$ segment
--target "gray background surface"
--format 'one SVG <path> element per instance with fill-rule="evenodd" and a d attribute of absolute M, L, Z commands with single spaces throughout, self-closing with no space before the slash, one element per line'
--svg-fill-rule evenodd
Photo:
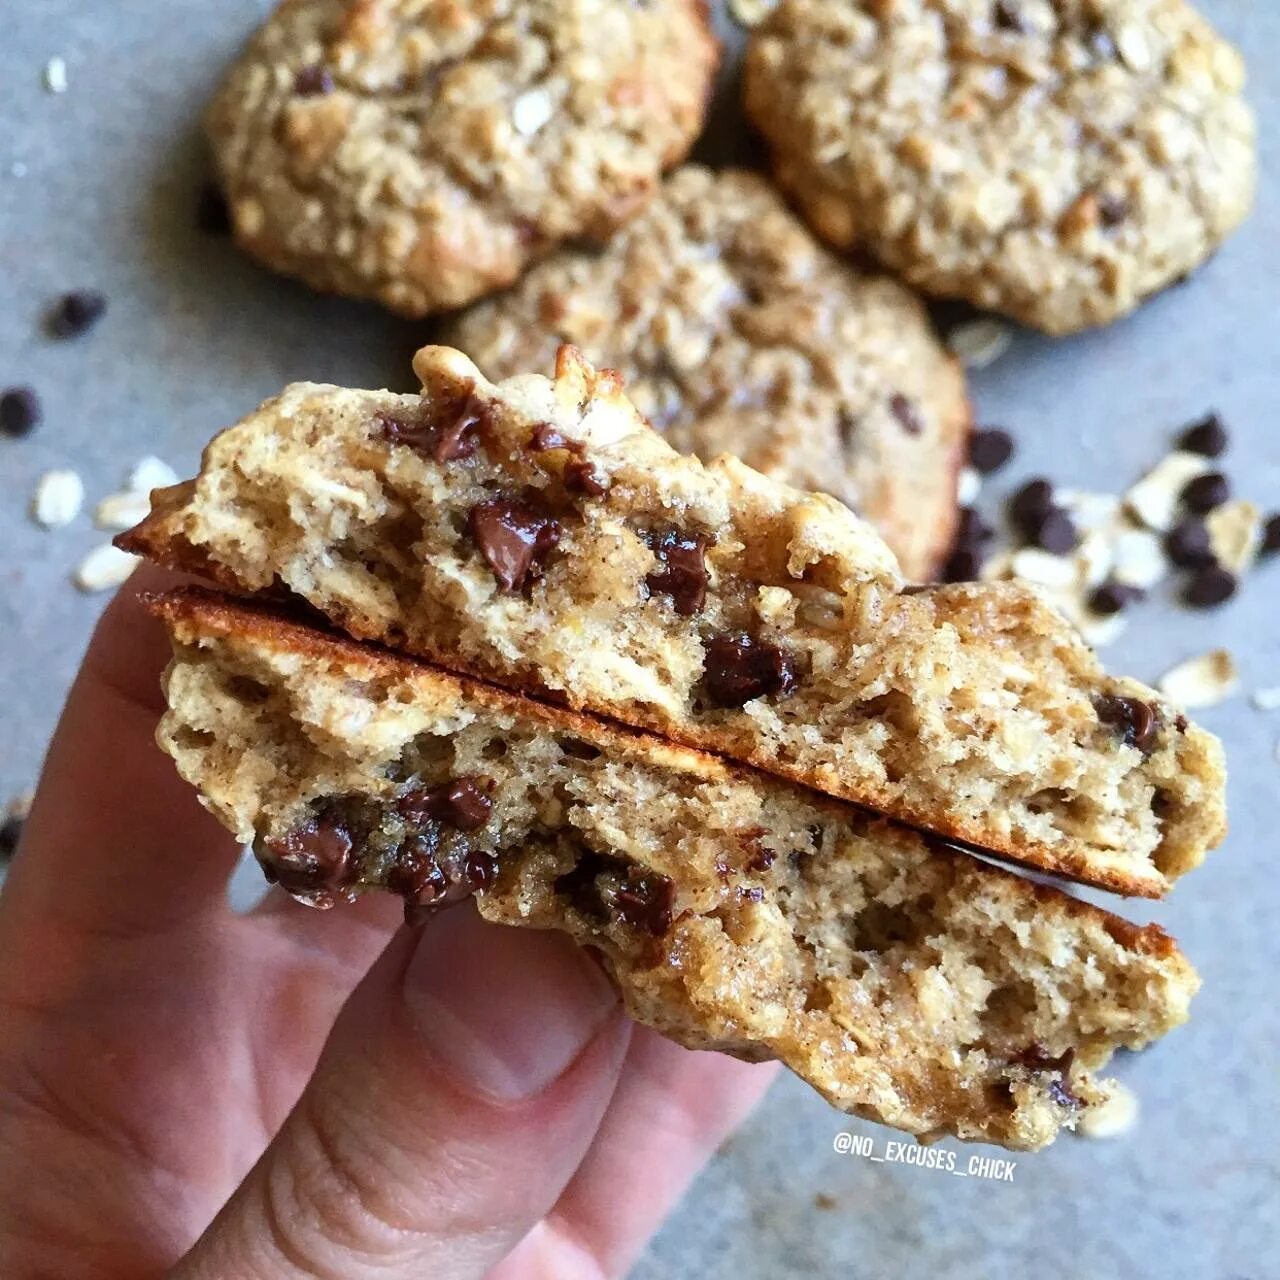
<path fill-rule="evenodd" d="M 27 441 L 0 441 L 0 800 L 32 783 L 59 704 L 103 599 L 79 596 L 68 580 L 81 555 L 103 538 L 85 514 L 70 528 L 47 534 L 27 520 L 27 501 L 41 472 L 59 465 L 80 470 L 92 501 L 118 488 L 135 460 L 152 451 L 189 473 L 206 438 L 294 378 L 413 389 L 408 356 L 429 332 L 362 306 L 314 296 L 243 261 L 228 242 L 200 236 L 191 213 L 205 164 L 197 117 L 224 65 L 268 7 L 264 0 L 177 4 L 151 0 L 7 0 L 0 9 L 0 384 L 32 382 L 45 400 L 46 423 Z M 840 1117 L 793 1080 L 782 1082 L 758 1116 L 726 1146 L 639 1266 L 637 1276 L 975 1278 L 1034 1275 L 1040 1280 L 1152 1277 L 1268 1280 L 1280 1275 L 1280 1016 L 1275 874 L 1280 722 L 1238 698 L 1202 716 L 1229 744 L 1233 833 L 1226 847 L 1165 905 L 1129 904 L 1133 918 L 1158 918 L 1178 935 L 1206 980 L 1192 1023 L 1156 1049 L 1117 1064 L 1143 1100 L 1143 1118 L 1131 1136 L 1107 1143 L 1065 1139 L 1045 1154 L 1018 1157 L 1012 1185 L 834 1155 L 831 1140 L 842 1129 L 872 1136 L 882 1153 L 888 1132 Z M 1117 489 L 1157 460 L 1177 425 L 1216 405 L 1235 428 L 1230 468 L 1243 491 L 1269 509 L 1280 508 L 1280 166 L 1273 123 L 1280 120 L 1280 6 L 1269 0 L 1204 0 L 1202 7 L 1248 54 L 1252 99 L 1262 120 L 1263 186 L 1254 219 L 1205 271 L 1119 326 L 1064 342 L 1021 335 L 1012 354 L 974 380 L 979 418 L 1015 428 L 1022 446 L 1017 462 L 985 496 L 992 502 L 1024 476 L 1046 472 L 1065 485 Z M 1151 679 L 1177 660 L 1220 644 L 1236 654 L 1247 689 L 1280 684 L 1279 564 L 1255 576 L 1237 601 L 1217 613 L 1192 615 L 1165 598 L 1144 608 L 1108 657 L 1113 665 Z M 37 323 L 51 297 L 81 285 L 105 289 L 112 310 L 97 332 L 72 344 L 47 341 Z M 712 126 L 721 153 L 751 154 L 728 96 Z M 68 59 L 71 90 L 58 98 L 43 91 L 42 66 L 55 53 Z"/>

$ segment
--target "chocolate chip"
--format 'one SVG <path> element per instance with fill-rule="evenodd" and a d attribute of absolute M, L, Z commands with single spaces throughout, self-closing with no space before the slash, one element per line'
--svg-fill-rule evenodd
<path fill-rule="evenodd" d="M 1027 29 L 1023 20 L 1023 16 L 1016 0 L 996 0 L 993 10 L 993 20 L 997 28 L 1017 34 L 1025 34 Z"/>
<path fill-rule="evenodd" d="M 1184 504 L 1188 509 L 1198 514 L 1207 514 L 1230 499 L 1230 486 L 1225 476 L 1218 472 L 1210 472 L 1196 477 L 1189 481 L 1182 491 L 1181 497 Z"/>
<path fill-rule="evenodd" d="M 201 233 L 211 236 L 224 236 L 230 233 L 232 226 L 229 208 L 221 190 L 215 184 L 210 182 L 201 187 L 196 206 L 196 226 Z"/>
<path fill-rule="evenodd" d="M 1047 1091 L 1054 1102 L 1063 1107 L 1074 1108 L 1081 1106 L 1080 1100 L 1070 1089 L 1069 1078 L 1075 1055 L 1074 1049 L 1069 1049 L 1057 1057 L 1051 1057 L 1040 1044 L 1034 1044 L 1016 1059 L 1019 1065 L 1036 1074 L 1052 1074 L 1055 1078 L 1047 1085 Z"/>
<path fill-rule="evenodd" d="M 1225 426 L 1218 414 L 1210 413 L 1199 421 L 1189 426 L 1180 437 L 1179 445 L 1183 450 L 1195 453 L 1208 458 L 1217 458 L 1225 452 L 1229 443 L 1229 437 Z"/>
<path fill-rule="evenodd" d="M 544 421 L 536 426 L 529 440 L 529 449 L 534 452 L 542 452 L 570 448 L 570 443 L 562 433 L 552 424 Z"/>
<path fill-rule="evenodd" d="M 1124 197 L 1111 193 L 1102 193 L 1097 198 L 1097 204 L 1100 221 L 1105 228 L 1112 229 L 1119 225 L 1128 217 L 1130 209 L 1129 203 Z"/>
<path fill-rule="evenodd" d="M 995 537 L 995 530 L 982 516 L 976 508 L 966 507 L 959 512 L 955 539 L 957 546 L 976 547 Z"/>
<path fill-rule="evenodd" d="M 1115 730 L 1124 744 L 1135 747 L 1146 755 L 1154 746 L 1159 726 L 1159 720 L 1156 710 L 1149 704 L 1135 698 L 1113 695 L 1103 695 L 1095 700 L 1094 706 L 1100 722 Z"/>
<path fill-rule="evenodd" d="M 471 509 L 469 520 L 471 536 L 504 591 L 512 592 L 521 590 L 531 578 L 539 574 L 546 557 L 559 541 L 561 530 L 557 521 L 530 501 L 510 495 L 504 495 L 479 504 Z"/>
<path fill-rule="evenodd" d="M 414 788 L 404 793 L 397 802 L 397 809 L 406 819 L 418 825 L 424 825 L 433 820 L 439 821 L 460 831 L 471 832 L 484 826 L 491 815 L 492 801 L 483 788 L 487 780 L 471 776 L 463 776 L 433 788 Z"/>
<path fill-rule="evenodd" d="M 1052 485 L 1045 479 L 1034 479 L 1023 485 L 1012 497 L 1008 505 L 1008 511 L 1010 518 L 1017 527 L 1024 532 L 1037 526 L 1046 513 L 1054 509 Z"/>
<path fill-rule="evenodd" d="M 0 826 L 0 865 L 7 863 L 15 854 L 22 835 L 24 821 L 21 817 L 13 816 L 6 819 Z"/>
<path fill-rule="evenodd" d="M 1172 563 L 1183 568 L 1201 568 L 1212 564 L 1214 559 L 1209 532 L 1204 522 L 1196 517 L 1186 517 L 1177 523 L 1165 536 L 1164 547 L 1166 554 Z"/>
<path fill-rule="evenodd" d="M 923 433 L 925 425 L 917 406 L 912 400 L 900 393 L 895 393 L 891 398 L 889 403 L 891 411 L 900 424 L 907 433 L 917 437 Z"/>
<path fill-rule="evenodd" d="M 437 421 L 412 421 L 384 413 L 378 415 L 385 438 L 392 443 L 404 445 L 442 465 L 455 460 L 464 459 L 474 455 L 480 443 L 480 433 L 487 423 L 491 409 L 487 403 L 469 391 L 454 408 Z"/>
<path fill-rule="evenodd" d="M 565 466 L 564 481 L 566 489 L 593 497 L 604 496 L 609 490 L 610 486 L 608 477 L 589 461 L 580 458 L 572 460 Z"/>
<path fill-rule="evenodd" d="M 388 890 L 404 898 L 406 907 L 423 907 L 443 903 L 451 888 L 449 880 L 437 859 L 439 844 L 439 833 L 433 829 L 406 840 L 398 849 L 394 865 L 387 871 L 385 883 Z"/>
<path fill-rule="evenodd" d="M 942 571 L 942 581 L 950 583 L 975 581 L 980 577 L 983 561 L 981 553 L 976 547 L 957 547 L 948 559 Z"/>
<path fill-rule="evenodd" d="M 309 895 L 320 894 L 340 889 L 350 882 L 354 875 L 353 843 L 351 834 L 341 820 L 331 815 L 309 819 L 282 837 L 267 838 L 263 842 L 258 856 L 266 878 L 292 894 Z"/>
<path fill-rule="evenodd" d="M 14 439 L 28 436 L 40 422 L 42 415 L 41 405 L 36 392 L 30 386 L 14 386 L 0 392 L 0 431 Z"/>
<path fill-rule="evenodd" d="M 610 863 L 591 850 L 584 850 L 573 868 L 555 879 L 553 889 L 557 895 L 567 898 L 572 906 L 582 914 L 591 919 L 602 920 L 606 914 L 604 902 L 597 883 L 598 879 L 608 868 Z"/>
<path fill-rule="evenodd" d="M 327 95 L 333 91 L 335 83 L 331 72 L 323 66 L 313 65 L 299 70 L 296 75 L 294 84 L 295 92 L 301 96 L 310 96 Z"/>
<path fill-rule="evenodd" d="M 1014 453 L 1014 443 L 1010 433 L 1000 428 L 982 428 L 975 431 L 970 438 L 969 451 L 969 463 L 981 474 L 992 474 L 1008 463 Z"/>
<path fill-rule="evenodd" d="M 1230 571 L 1217 565 L 1211 565 L 1195 572 L 1186 585 L 1183 595 L 1184 602 L 1193 607 L 1202 608 L 1216 607 L 1230 600 L 1237 591 L 1238 581 Z"/>
<path fill-rule="evenodd" d="M 673 924 L 676 893 L 674 882 L 669 878 L 653 872 L 638 872 L 633 869 L 614 893 L 614 906 L 620 920 L 657 938 L 665 935 Z"/>
<path fill-rule="evenodd" d="M 668 595 L 677 614 L 688 617 L 698 613 L 705 603 L 708 581 L 705 553 L 712 540 L 705 534 L 690 534 L 674 528 L 652 533 L 647 540 L 660 566 L 648 575 L 646 583 L 651 593 Z"/>
<path fill-rule="evenodd" d="M 1131 604 L 1139 602 L 1145 597 L 1145 592 L 1134 586 L 1113 580 L 1109 580 L 1095 588 L 1088 598 L 1088 606 L 1092 612 L 1104 616 L 1110 616 L 1120 613 Z"/>
<path fill-rule="evenodd" d="M 747 864 L 749 870 L 760 872 L 767 871 L 773 864 L 776 859 L 776 852 L 767 848 L 759 848 Z"/>
<path fill-rule="evenodd" d="M 468 854 L 464 869 L 467 883 L 474 892 L 483 892 L 492 887 L 497 878 L 498 864 L 494 856 L 482 850 L 473 850 Z"/>
<path fill-rule="evenodd" d="M 741 634 L 725 634 L 707 640 L 704 659 L 703 684 L 711 704 L 723 708 L 739 708 L 758 697 L 792 694 L 798 682 L 794 658 L 779 646 Z"/>
<path fill-rule="evenodd" d="M 1031 531 L 1031 540 L 1042 549 L 1056 555 L 1064 555 L 1074 550 L 1078 542 L 1079 535 L 1074 523 L 1066 512 L 1055 507 L 1043 515 Z"/>
<path fill-rule="evenodd" d="M 1280 550 L 1280 513 L 1269 516 L 1265 521 L 1259 551 L 1261 556 L 1271 556 Z"/>
<path fill-rule="evenodd" d="M 63 295 L 54 305 L 48 316 L 47 324 L 50 333 L 57 338 L 70 338 L 83 334 L 99 321 L 107 309 L 107 299 L 103 293 L 92 290 L 78 290 Z"/>
<path fill-rule="evenodd" d="M 763 887 L 757 886 L 740 886 L 738 889 L 738 896 L 740 900 L 758 903 L 764 900 L 765 893 Z"/>

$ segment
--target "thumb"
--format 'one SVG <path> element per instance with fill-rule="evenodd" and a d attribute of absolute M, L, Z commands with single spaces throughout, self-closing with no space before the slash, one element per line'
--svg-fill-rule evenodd
<path fill-rule="evenodd" d="M 483 1276 L 550 1209 L 585 1154 L 612 1094 L 631 1033 L 612 988 L 595 964 L 561 935 L 487 925 L 468 904 L 448 911 L 419 934 L 400 933 L 350 999 L 335 1026 L 312 1079 L 278 1135 L 222 1212 L 173 1273 L 178 1280 L 294 1280 L 330 1277 L 355 1280 L 429 1275 L 447 1280 Z"/>

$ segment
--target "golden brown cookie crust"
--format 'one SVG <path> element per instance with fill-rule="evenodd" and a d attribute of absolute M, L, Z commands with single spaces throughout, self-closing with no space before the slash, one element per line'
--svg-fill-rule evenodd
<path fill-rule="evenodd" d="M 1113 321 L 1199 265 L 1245 217 L 1253 200 L 1256 161 L 1253 116 L 1242 98 L 1243 60 L 1184 0 L 784 0 L 752 35 L 745 76 L 747 110 L 771 144 L 776 175 L 820 234 L 840 247 L 859 246 L 926 293 L 960 297 L 1052 333 L 1065 333 Z"/>
<path fill-rule="evenodd" d="M 827 491 L 875 524 L 912 580 L 931 579 L 951 547 L 956 517 L 956 476 L 964 460 L 971 417 L 962 372 L 935 337 L 924 308 L 908 290 L 886 277 L 861 275 L 822 248 L 762 177 L 686 166 L 668 178 L 657 198 L 598 254 L 566 248 L 537 266 L 512 290 L 471 309 L 444 335 L 494 380 L 551 365 L 560 342 L 573 343 L 594 363 L 623 373 L 631 400 L 676 448 L 708 459 L 731 452 L 756 469 L 799 488 Z"/>
<path fill-rule="evenodd" d="M 460 305 L 513 282 L 526 266 L 569 236 L 603 236 L 643 206 L 664 169 L 681 159 L 701 126 L 718 53 L 701 0 L 653 0 L 643 5 L 599 0 L 444 0 L 426 6 L 413 0 L 284 0 L 232 69 L 208 114 L 208 128 L 240 245 L 266 264 L 322 290 L 370 298 L 411 317 Z"/>

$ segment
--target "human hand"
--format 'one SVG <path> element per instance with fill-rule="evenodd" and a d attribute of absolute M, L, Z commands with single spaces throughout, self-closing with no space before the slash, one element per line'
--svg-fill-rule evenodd
<path fill-rule="evenodd" d="M 187 1280 L 403 1277 L 583 1278 L 621 1275 L 710 1152 L 759 1099 L 773 1071 L 679 1048 L 628 1022 L 598 967 L 560 935 L 488 926 L 466 904 L 414 933 L 399 926 L 399 902 L 371 895 L 350 908 L 317 914 L 274 891 L 248 916 L 231 911 L 225 891 L 238 851 L 153 743 L 167 642 L 135 598 L 168 582 L 142 569 L 105 613 L 66 706 L 0 907 L 0 1275 L 108 1280 L 169 1274 Z"/>

